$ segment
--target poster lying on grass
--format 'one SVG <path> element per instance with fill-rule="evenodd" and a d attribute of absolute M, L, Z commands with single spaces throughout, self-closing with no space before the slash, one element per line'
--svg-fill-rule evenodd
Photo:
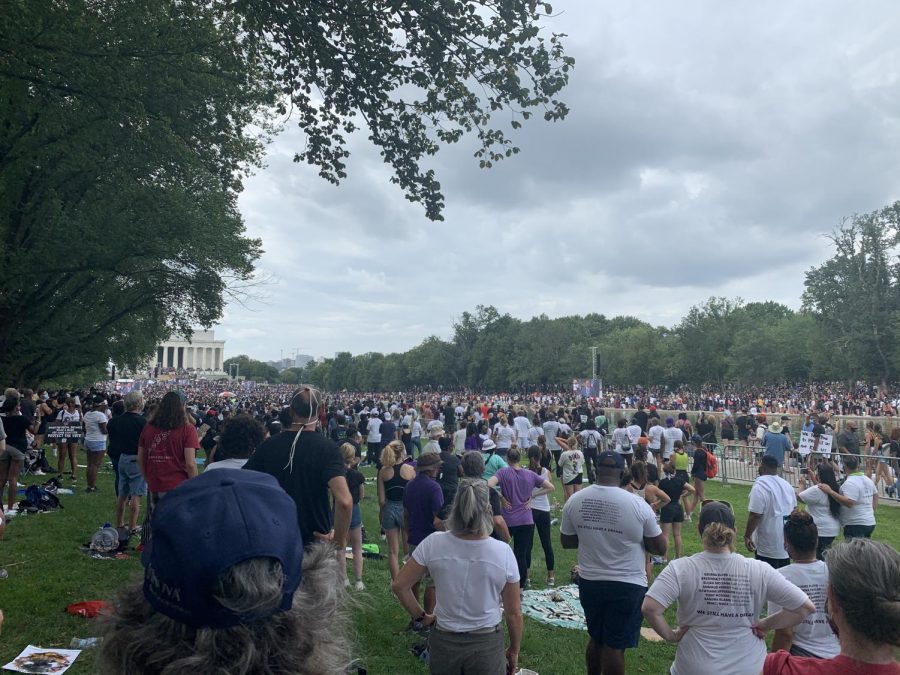
<path fill-rule="evenodd" d="M 67 649 L 45 648 L 28 645 L 13 661 L 5 665 L 4 669 L 16 672 L 40 675 L 59 675 L 65 672 L 74 662 L 81 651 Z"/>

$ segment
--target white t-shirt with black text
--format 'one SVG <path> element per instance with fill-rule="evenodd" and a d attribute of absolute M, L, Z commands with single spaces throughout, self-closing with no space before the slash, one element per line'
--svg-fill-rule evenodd
<path fill-rule="evenodd" d="M 817 560 L 811 563 L 795 563 L 781 568 L 777 571 L 804 592 L 816 607 L 816 611 L 807 616 L 801 623 L 794 627 L 792 644 L 823 659 L 833 658 L 840 653 L 840 645 L 837 637 L 829 625 L 825 611 L 825 604 L 828 579 L 828 570 L 825 562 Z M 777 602 L 769 602 L 767 611 L 771 615 L 782 608 Z"/>
<path fill-rule="evenodd" d="M 644 539 L 658 536 L 662 532 L 652 509 L 645 500 L 621 488 L 594 484 L 577 492 L 568 499 L 564 506 L 560 528 L 562 534 L 579 536 L 578 553 L 579 575 L 586 580 L 622 582 L 647 587 Z"/>
<path fill-rule="evenodd" d="M 712 553 L 704 551 L 689 557 L 673 560 L 662 570 L 646 594 L 665 607 L 678 603 L 676 615 L 678 625 L 690 627 L 678 644 L 675 660 L 671 668 L 671 675 L 694 675 L 718 673 L 733 675 L 760 675 L 766 654 L 766 643 L 753 634 L 751 627 L 769 600 L 794 611 L 806 602 L 806 595 L 768 564 L 733 553 Z"/>

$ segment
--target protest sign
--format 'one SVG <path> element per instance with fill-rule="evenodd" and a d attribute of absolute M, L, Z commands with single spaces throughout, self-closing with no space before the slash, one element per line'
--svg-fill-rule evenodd
<path fill-rule="evenodd" d="M 50 422 L 47 426 L 47 432 L 45 436 L 45 440 L 50 442 L 65 443 L 70 443 L 79 442 L 81 435 L 81 422 Z"/>

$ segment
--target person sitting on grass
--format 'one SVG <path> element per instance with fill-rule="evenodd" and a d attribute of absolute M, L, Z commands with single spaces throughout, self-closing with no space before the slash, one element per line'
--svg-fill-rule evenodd
<path fill-rule="evenodd" d="M 154 536 L 143 554 L 144 580 L 128 584 L 121 592 L 105 624 L 95 666 L 99 674 L 158 675 L 180 673 L 313 673 L 324 675 L 345 675 L 350 647 L 342 605 L 343 589 L 334 583 L 339 571 L 332 547 L 316 543 L 305 550 L 299 532 L 296 505 L 272 476 L 260 472 L 222 469 L 182 483 L 159 502 L 154 519 Z"/>

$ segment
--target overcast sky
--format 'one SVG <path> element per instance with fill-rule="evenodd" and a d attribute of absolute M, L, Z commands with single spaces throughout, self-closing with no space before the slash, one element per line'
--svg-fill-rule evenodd
<path fill-rule="evenodd" d="M 353 142 L 348 179 L 338 188 L 319 180 L 313 168 L 290 161 L 304 140 L 294 124 L 270 146 L 267 167 L 249 180 L 239 202 L 250 234 L 261 238 L 265 251 L 258 268 L 270 280 L 247 306 L 230 305 L 216 332 L 226 343 L 226 355 L 246 354 L 265 360 L 301 353 L 330 357 L 336 352 L 405 351 L 432 334 L 448 338 L 453 319 L 481 302 L 523 319 L 539 314 L 631 314 L 656 325 L 673 325 L 692 306 L 713 295 L 777 301 L 798 308 L 805 270 L 829 256 L 825 234 L 846 215 L 873 210 L 900 198 L 900 6 L 893 0 L 864 2 L 646 2 L 557 0 L 551 30 L 568 33 L 566 45 L 577 64 L 563 97 L 572 109 L 564 123 L 527 122 L 516 138 L 523 152 L 488 171 L 479 169 L 469 142 L 441 152 L 436 169 L 446 197 L 445 222 L 433 224 L 388 181 L 390 172 L 362 136 Z"/>

